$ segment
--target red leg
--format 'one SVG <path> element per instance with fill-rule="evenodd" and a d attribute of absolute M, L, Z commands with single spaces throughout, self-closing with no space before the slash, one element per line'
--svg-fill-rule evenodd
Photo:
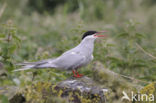
<path fill-rule="evenodd" d="M 83 76 L 83 75 L 78 73 L 76 70 L 72 70 L 73 74 L 73 77 L 79 78 Z"/>
<path fill-rule="evenodd" d="M 76 76 L 75 71 L 76 70 L 72 70 L 74 78 Z"/>
<path fill-rule="evenodd" d="M 76 74 L 82 77 L 83 75 L 84 74 L 79 74 L 76 70 Z"/>

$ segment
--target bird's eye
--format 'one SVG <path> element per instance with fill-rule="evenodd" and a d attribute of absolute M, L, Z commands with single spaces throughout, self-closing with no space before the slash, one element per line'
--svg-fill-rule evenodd
<path fill-rule="evenodd" d="M 94 38 L 95 37 L 98 35 L 94 34 Z"/>

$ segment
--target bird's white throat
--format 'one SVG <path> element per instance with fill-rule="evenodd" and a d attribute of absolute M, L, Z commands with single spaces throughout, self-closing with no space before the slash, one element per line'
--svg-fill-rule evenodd
<path fill-rule="evenodd" d="M 88 51 L 93 52 L 94 46 L 94 42 L 96 38 L 92 35 L 90 36 L 89 36 L 83 39 L 79 45 L 79 47 L 85 50 L 90 50 Z"/>

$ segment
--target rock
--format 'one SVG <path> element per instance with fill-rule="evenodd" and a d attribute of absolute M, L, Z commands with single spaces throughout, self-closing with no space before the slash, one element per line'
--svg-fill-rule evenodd
<path fill-rule="evenodd" d="M 26 100 L 26 102 L 25 103 L 41 103 L 41 101 L 44 103 L 53 103 L 56 98 L 58 102 L 55 101 L 55 103 L 70 103 L 68 102 L 77 103 L 106 103 L 106 94 L 108 91 L 107 89 L 101 88 L 91 79 L 87 77 L 83 77 L 78 79 L 72 78 L 62 81 L 56 84 L 54 84 L 47 82 L 38 82 L 26 88 L 22 93 L 22 94 L 17 93 L 14 97 L 10 99 L 10 101 L 11 103 L 15 103 L 14 101 L 18 98 L 20 99 L 20 102 L 15 102 L 18 103 L 23 103 L 25 102 L 21 102 L 23 99 L 23 101 Z"/>
<path fill-rule="evenodd" d="M 77 92 L 78 94 L 78 95 L 74 97 L 72 101 L 74 101 L 74 103 L 81 103 L 83 99 L 85 100 L 82 102 L 86 103 L 84 101 L 92 101 L 94 103 L 104 103 L 106 102 L 106 98 L 105 95 L 108 90 L 106 89 L 99 88 L 97 85 L 95 85 L 91 79 L 87 77 L 84 77 L 77 80 L 73 79 L 66 80 L 61 82 L 57 85 L 57 89 L 60 89 L 65 88 L 67 89 L 63 89 L 63 92 L 61 96 L 64 96 L 64 93 L 65 91 L 66 93 L 67 94 L 68 91 L 68 93 L 73 92 Z M 80 95 L 83 98 L 79 98 Z M 66 94 L 65 97 L 66 96 L 67 96 Z"/>
<path fill-rule="evenodd" d="M 21 94 L 15 94 L 17 95 L 13 95 L 15 96 L 8 101 L 11 103 L 24 103 L 26 101 L 23 95 Z"/>

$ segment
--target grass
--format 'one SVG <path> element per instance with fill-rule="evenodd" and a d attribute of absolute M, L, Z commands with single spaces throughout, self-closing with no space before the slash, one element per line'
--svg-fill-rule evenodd
<path fill-rule="evenodd" d="M 44 80 L 46 81 L 57 82 L 66 79 L 71 75 L 63 71 L 58 71 L 53 69 L 41 70 L 30 70 L 26 72 L 21 72 L 13 73 L 9 71 L 18 68 L 13 64 L 25 61 L 36 61 L 44 59 L 57 57 L 67 50 L 78 45 L 81 40 L 81 37 L 84 32 L 88 30 L 107 30 L 108 39 L 102 40 L 97 40 L 95 44 L 94 59 L 93 63 L 97 61 L 102 63 L 104 67 L 109 69 L 117 73 L 135 78 L 140 80 L 152 82 L 156 81 L 155 60 L 155 37 L 156 30 L 155 29 L 156 25 L 155 14 L 156 8 L 155 4 L 151 5 L 150 2 L 143 0 L 138 1 L 124 0 L 114 2 L 113 0 L 105 1 L 100 0 L 96 1 L 89 1 L 77 0 L 77 3 L 73 3 L 79 7 L 73 11 L 72 10 L 71 2 L 66 2 L 65 4 L 57 6 L 52 14 L 45 10 L 42 14 L 34 10 L 28 10 L 29 6 L 25 4 L 26 0 L 21 1 L 15 0 L 16 7 L 13 2 L 7 1 L 4 4 L 4 1 L 0 1 L 0 16 L 1 26 L 0 33 L 6 36 L 0 36 L 0 61 L 4 64 L 4 68 L 2 74 L 6 74 L 6 76 L 0 75 L 0 86 L 13 85 L 19 85 L 14 80 L 16 77 L 20 82 L 19 88 L 25 85 L 30 85 L 32 81 L 40 81 Z M 6 55 L 6 50 L 9 47 L 3 44 L 5 42 L 1 38 L 6 38 L 7 34 L 13 32 L 10 28 L 4 27 L 2 25 L 7 25 L 10 20 L 15 27 L 16 31 L 15 36 L 12 41 L 11 45 L 18 43 L 19 47 L 18 46 L 11 53 Z M 83 68 L 79 71 L 91 77 L 93 73 L 91 69 L 94 64 L 92 63 L 88 66 Z M 8 55 L 10 59 L 6 59 L 8 63 L 4 60 L 7 56 Z M 8 32 L 4 32 L 7 28 Z M 19 38 L 21 42 L 17 42 Z M 35 75 L 35 79 L 32 79 L 34 75 Z"/>

